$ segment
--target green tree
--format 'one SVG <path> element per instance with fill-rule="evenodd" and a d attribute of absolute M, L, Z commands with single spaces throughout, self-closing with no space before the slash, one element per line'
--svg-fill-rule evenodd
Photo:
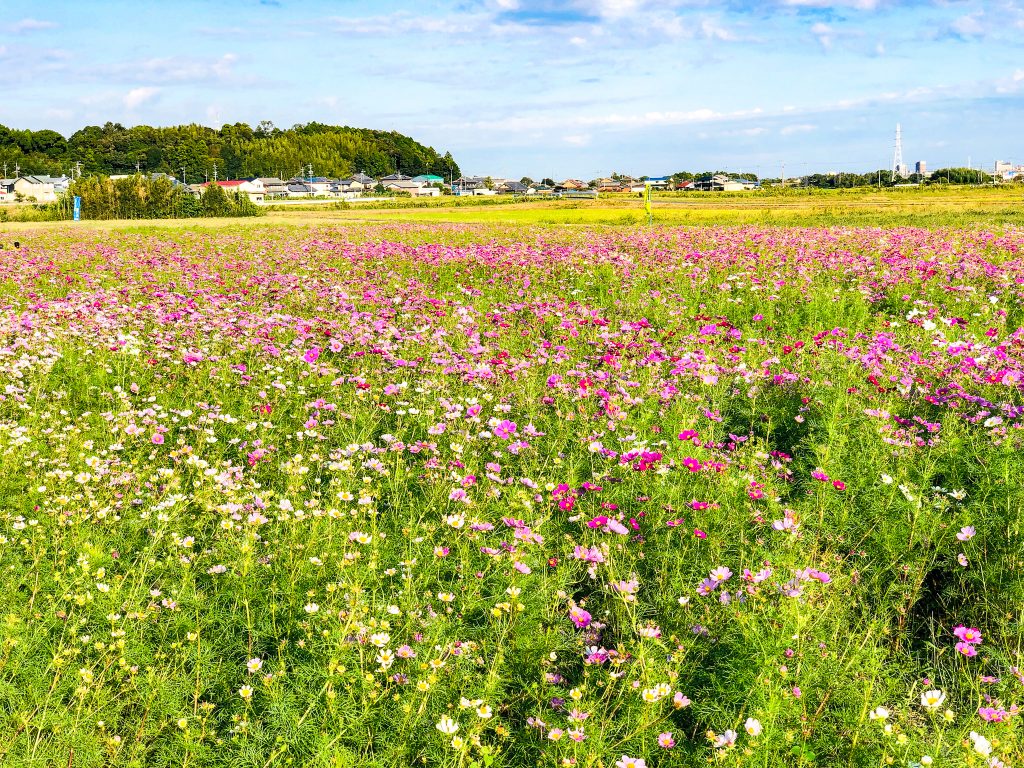
<path fill-rule="evenodd" d="M 203 215 L 207 217 L 219 217 L 230 216 L 232 209 L 231 202 L 221 186 L 215 183 L 211 183 L 206 186 L 201 198 Z"/>

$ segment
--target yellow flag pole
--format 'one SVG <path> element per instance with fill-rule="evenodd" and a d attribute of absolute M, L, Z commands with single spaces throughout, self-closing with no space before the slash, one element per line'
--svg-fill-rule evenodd
<path fill-rule="evenodd" d="M 644 206 L 648 216 L 648 224 L 653 225 L 652 202 L 651 196 L 652 188 L 650 182 L 648 180 L 645 184 Z"/>

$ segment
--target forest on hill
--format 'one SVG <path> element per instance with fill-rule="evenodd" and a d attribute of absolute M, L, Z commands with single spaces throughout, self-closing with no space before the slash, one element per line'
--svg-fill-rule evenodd
<path fill-rule="evenodd" d="M 226 124 L 219 129 L 194 124 L 170 127 L 128 126 L 109 122 L 102 126 L 86 126 L 68 138 L 53 130 L 17 130 L 0 125 L 0 163 L 6 165 L 6 175 L 13 175 L 17 166 L 22 174 L 66 174 L 80 162 L 81 174 L 118 174 L 139 171 L 168 173 L 181 179 L 183 173 L 189 183 L 203 180 L 216 166 L 219 179 L 259 176 L 290 177 L 312 173 L 317 176 L 342 177 L 361 172 L 376 177 L 398 172 L 411 176 L 429 173 L 447 178 L 460 176 L 460 169 L 450 153 L 441 153 L 397 132 L 327 125 L 314 122 L 281 129 L 264 120 L 255 129 L 244 123 Z"/>

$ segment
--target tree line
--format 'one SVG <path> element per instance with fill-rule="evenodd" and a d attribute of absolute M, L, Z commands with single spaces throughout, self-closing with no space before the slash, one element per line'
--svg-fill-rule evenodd
<path fill-rule="evenodd" d="M 212 176 L 215 165 L 219 178 L 306 176 L 311 165 L 316 176 L 345 177 L 360 172 L 376 177 L 398 172 L 411 176 L 430 173 L 447 178 L 462 175 L 450 153 L 441 153 L 397 132 L 327 125 L 313 122 L 282 129 L 265 120 L 254 129 L 245 123 L 225 124 L 219 129 L 194 124 L 170 127 L 128 126 L 110 122 L 102 126 L 87 126 L 66 138 L 55 130 L 17 130 L 0 125 L 0 164 L 6 164 L 10 176 L 17 165 L 22 174 L 58 175 L 78 168 L 83 176 L 164 172 L 193 184 Z"/>

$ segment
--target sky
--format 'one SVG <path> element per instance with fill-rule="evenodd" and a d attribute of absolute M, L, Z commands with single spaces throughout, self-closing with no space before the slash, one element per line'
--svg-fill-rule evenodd
<path fill-rule="evenodd" d="M 614 172 L 658 176 L 681 170 L 727 170 L 769 176 L 868 170 L 892 166 L 896 123 L 902 124 L 904 158 L 910 165 L 990 167 L 995 160 L 1024 161 L 1024 0 L 561 0 L 415 0 L 132 0 L 0 0 L 0 123 L 10 127 L 57 130 L 67 136 L 85 125 L 106 123 L 165 125 L 272 121 L 280 127 L 312 121 L 398 131 L 454 156 L 466 174 L 591 179 Z"/>

